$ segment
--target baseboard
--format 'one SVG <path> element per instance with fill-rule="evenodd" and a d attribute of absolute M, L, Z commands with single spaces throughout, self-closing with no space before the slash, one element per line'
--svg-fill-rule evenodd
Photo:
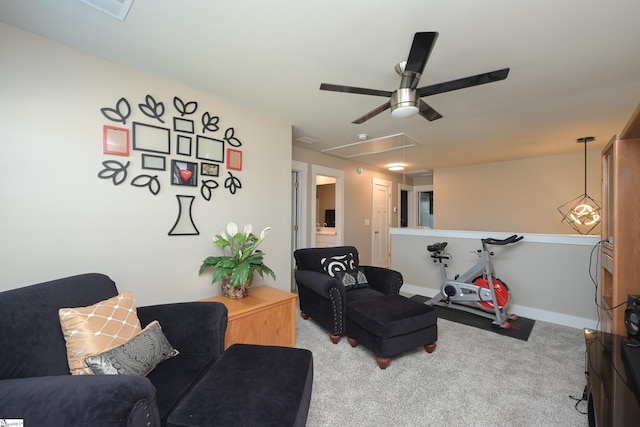
<path fill-rule="evenodd" d="M 586 328 L 597 329 L 598 324 L 597 320 L 572 316 L 561 313 L 523 306 L 513 304 L 508 312 L 532 319 L 580 329 Z M 439 293 L 439 289 L 426 288 L 422 286 L 417 286 L 409 284 L 404 284 L 401 289 L 401 293 L 409 295 L 420 295 L 432 298 Z"/>

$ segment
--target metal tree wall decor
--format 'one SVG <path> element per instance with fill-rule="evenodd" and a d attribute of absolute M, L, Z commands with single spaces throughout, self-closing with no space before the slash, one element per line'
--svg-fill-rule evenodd
<path fill-rule="evenodd" d="M 594 141 L 594 137 L 589 136 L 580 138 L 575 142 L 584 144 L 584 193 L 557 208 L 562 216 L 561 222 L 575 230 L 580 234 L 588 234 L 600 223 L 601 217 L 601 204 L 587 194 L 587 150 L 586 148 L 587 142 Z"/>
<path fill-rule="evenodd" d="M 130 174 L 134 175 L 130 182 L 131 186 L 148 189 L 149 193 L 155 196 L 160 192 L 164 182 L 187 192 L 190 186 L 196 194 L 199 185 L 201 198 L 209 203 L 213 197 L 213 191 L 221 186 L 215 178 L 224 179 L 224 188 L 233 196 L 243 186 L 238 176 L 242 168 L 243 152 L 239 148 L 243 145 L 233 127 L 227 127 L 224 131 L 220 130 L 221 118 L 207 111 L 202 112 L 197 124 L 198 101 L 185 102 L 177 96 L 173 98 L 174 111 L 168 113 L 163 102 L 148 94 L 143 102 L 137 103 L 138 110 L 133 109 L 127 98 L 121 97 L 113 107 L 104 107 L 99 110 L 106 119 L 119 125 L 103 125 L 103 154 L 130 158 L 125 162 L 110 159 L 102 162 L 102 168 L 98 174 L 99 178 L 112 181 L 115 186 L 125 183 Z M 178 216 L 168 235 L 199 235 L 190 212 L 197 195 L 177 194 Z M 143 170 L 153 170 L 151 174 L 135 172 L 136 166 Z M 129 119 L 137 112 L 141 113 L 134 121 Z M 220 176 L 221 168 L 226 168 L 226 175 Z M 139 162 L 131 157 L 140 154 Z"/>

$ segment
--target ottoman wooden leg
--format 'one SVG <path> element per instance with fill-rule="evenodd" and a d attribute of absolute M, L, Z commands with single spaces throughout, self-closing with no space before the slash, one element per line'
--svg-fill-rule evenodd
<path fill-rule="evenodd" d="M 349 336 L 348 337 L 348 341 L 350 345 L 354 348 L 357 347 L 358 343 L 357 340 Z"/>
<path fill-rule="evenodd" d="M 376 356 L 375 358 L 378 365 L 379 365 L 380 369 L 386 369 L 389 365 L 391 360 L 392 359 L 388 357 L 384 357 Z"/>
<path fill-rule="evenodd" d="M 330 339 L 333 344 L 337 344 L 340 341 L 341 337 L 340 335 L 329 334 Z"/>
<path fill-rule="evenodd" d="M 435 351 L 436 347 L 436 343 L 432 343 L 430 344 L 424 345 L 424 347 L 427 353 L 431 353 Z"/>

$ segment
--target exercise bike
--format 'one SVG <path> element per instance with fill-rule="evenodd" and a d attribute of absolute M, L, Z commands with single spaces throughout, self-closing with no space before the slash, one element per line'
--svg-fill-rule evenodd
<path fill-rule="evenodd" d="M 489 251 L 487 245 L 505 245 L 517 242 L 523 239 L 523 236 L 514 235 L 502 240 L 490 238 L 481 239 L 482 249 L 476 251 L 480 259 L 477 263 L 464 273 L 456 276 L 454 280 L 447 278 L 446 272 L 447 262 L 452 260 L 452 256 L 444 251 L 448 242 L 436 243 L 427 247 L 433 262 L 439 262 L 442 280 L 441 290 L 438 295 L 425 303 L 429 305 L 438 305 L 468 312 L 492 319 L 492 326 L 508 329 L 510 325 L 508 321 L 518 319 L 516 314 L 507 314 L 509 303 L 509 289 L 506 284 L 495 276 L 495 270 L 490 258 L 495 254 Z"/>

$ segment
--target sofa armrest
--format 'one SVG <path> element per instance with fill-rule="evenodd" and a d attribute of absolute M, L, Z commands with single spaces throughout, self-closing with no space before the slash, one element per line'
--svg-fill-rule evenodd
<path fill-rule="evenodd" d="M 90 375 L 82 376 L 63 375 L 0 380 L 0 398 L 1 418 L 22 419 L 25 426 L 138 426 L 159 425 L 160 419 L 155 399 L 155 388 L 147 378 L 139 376 L 111 375 Z"/>
<path fill-rule="evenodd" d="M 187 302 L 149 306 L 137 308 L 138 316 L 143 327 L 154 320 L 158 320 L 166 337 L 172 345 L 182 353 L 189 354 L 195 354 L 202 353 L 211 354 L 218 358 L 224 350 L 224 340 L 227 324 L 227 310 L 224 304 L 216 302 Z"/>
<path fill-rule="evenodd" d="M 330 299 L 332 291 L 335 287 L 342 295 L 342 299 L 345 300 L 345 289 L 343 284 L 337 279 L 326 274 L 308 270 L 295 270 L 295 278 L 298 285 L 303 286 L 313 291 L 313 292 L 326 299 Z"/>
<path fill-rule="evenodd" d="M 360 267 L 362 268 L 367 278 L 369 284 L 372 288 L 381 292 L 387 295 L 398 295 L 403 282 L 403 278 L 400 272 L 386 268 L 374 266 L 365 266 L 361 265 Z"/>

